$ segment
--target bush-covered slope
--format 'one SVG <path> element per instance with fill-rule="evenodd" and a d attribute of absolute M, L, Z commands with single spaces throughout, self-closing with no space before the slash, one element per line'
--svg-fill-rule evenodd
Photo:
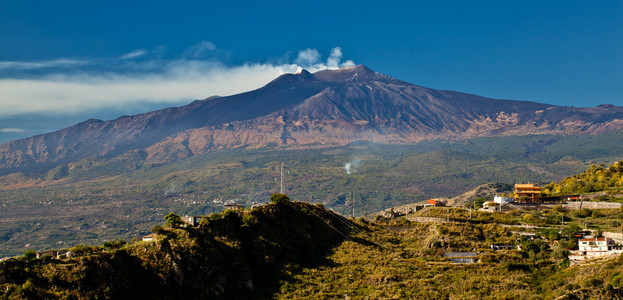
<path fill-rule="evenodd" d="M 599 166 L 591 165 L 590 168 L 582 173 L 571 176 L 566 178 L 559 183 L 552 183 L 544 187 L 545 193 L 564 194 L 588 193 L 592 192 L 608 190 L 619 194 L 623 188 L 623 161 L 613 163 L 609 168 L 603 164 Z"/>
<path fill-rule="evenodd" d="M 61 297 L 90 299 L 99 298 L 124 298 L 171 299 L 190 298 L 211 299 L 268 298 L 278 289 L 281 280 L 288 280 L 288 274 L 303 267 L 312 268 L 324 262 L 324 257 L 335 247 L 341 243 L 356 226 L 342 217 L 318 206 L 299 202 L 285 202 L 263 206 L 240 216 L 232 212 L 213 215 L 198 228 L 164 229 L 156 242 L 138 242 L 120 249 L 107 251 L 102 250 L 72 259 L 58 260 L 52 259 L 10 260 L 0 264 L 0 285 L 7 298 L 54 298 Z"/>
<path fill-rule="evenodd" d="M 108 243 L 101 247 L 76 246 L 76 258 L 58 260 L 49 258 L 36 259 L 23 257 L 0 263 L 0 299 L 123 299 L 127 298 L 168 299 L 332 299 L 348 297 L 352 299 L 438 299 L 457 298 L 506 299 L 589 299 L 617 299 L 623 297 L 623 268 L 621 256 L 569 267 L 565 240 L 554 243 L 538 240 L 531 241 L 512 233 L 511 229 L 494 224 L 475 224 L 456 222 L 419 224 L 400 219 L 373 222 L 348 220 L 319 206 L 300 202 L 281 201 L 239 214 L 230 211 L 209 216 L 196 228 L 154 229 L 160 236 L 155 242 L 137 242 L 125 246 L 121 243 Z M 521 244 L 523 250 L 491 251 L 490 244 Z M 474 257 L 473 264 L 454 263 L 446 255 Z"/>

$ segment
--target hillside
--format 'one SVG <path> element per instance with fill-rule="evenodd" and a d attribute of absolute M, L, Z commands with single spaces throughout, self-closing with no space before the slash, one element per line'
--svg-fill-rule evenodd
<path fill-rule="evenodd" d="M 623 190 L 623 161 L 618 161 L 609 166 L 602 164 L 598 166 L 593 164 L 584 172 L 570 176 L 557 183 L 553 182 L 543 187 L 546 194 L 581 194 L 595 192 L 604 192 L 607 194 L 621 194 Z"/>
<path fill-rule="evenodd" d="M 563 107 L 526 101 L 497 100 L 458 92 L 431 89 L 404 82 L 373 71 L 363 65 L 335 70 L 320 71 L 314 74 L 305 71 L 295 74 L 284 74 L 260 89 L 226 97 L 216 97 L 195 101 L 186 106 L 169 108 L 132 116 L 123 116 L 111 121 L 89 120 L 62 130 L 0 145 L 0 175 L 18 172 L 40 174 L 59 165 L 76 162 L 86 158 L 109 159 L 131 151 L 139 151 L 146 161 L 153 163 L 167 163 L 178 159 L 219 150 L 236 148 L 303 149 L 346 145 L 354 141 L 368 141 L 387 144 L 412 144 L 422 140 L 447 139 L 463 139 L 475 137 L 538 134 L 595 134 L 614 131 L 623 127 L 623 108 L 610 105 L 602 105 L 590 108 Z"/>
<path fill-rule="evenodd" d="M 136 242 L 132 244 L 108 243 L 101 247 L 74 246 L 75 258 L 53 259 L 46 257 L 39 259 L 23 257 L 0 262 L 0 286 L 4 297 L 11 299 L 28 298 L 46 299 L 67 298 L 97 298 L 101 299 L 140 298 L 175 299 L 192 297 L 198 299 L 246 299 L 341 298 L 347 295 L 352 299 L 445 298 L 537 298 L 552 299 L 618 298 L 622 296 L 621 258 L 617 257 L 586 264 L 569 267 L 564 249 L 540 241 L 518 240 L 525 250 L 491 251 L 490 243 L 515 243 L 519 237 L 506 228 L 493 224 L 474 225 L 465 223 L 419 224 L 404 220 L 371 222 L 347 220 L 317 205 L 287 201 L 263 206 L 239 216 L 233 212 L 212 215 L 197 228 L 160 229 L 156 242 Z M 453 263 L 447 254 L 473 255 L 474 263 Z"/>
<path fill-rule="evenodd" d="M 146 234 L 152 226 L 161 222 L 162 215 L 171 211 L 191 215 L 205 215 L 222 210 L 223 201 L 232 200 L 247 206 L 265 202 L 272 192 L 279 191 L 279 165 L 285 161 L 284 182 L 286 193 L 300 200 L 322 204 L 349 217 L 352 211 L 350 192 L 355 198 L 355 215 L 360 216 L 376 211 L 437 197 L 453 197 L 490 182 L 553 182 L 583 171 L 590 165 L 618 161 L 623 155 L 623 133 L 599 135 L 558 137 L 546 135 L 515 137 L 482 138 L 466 140 L 423 142 L 409 146 L 356 143 L 343 147 L 293 150 L 238 149 L 208 153 L 161 165 L 145 162 L 140 152 L 110 160 L 88 159 L 54 169 L 45 176 L 47 180 L 22 176 L 0 177 L 0 256 L 21 254 L 26 248 L 40 250 L 79 243 L 100 244 L 108 240 L 122 238 L 127 240 Z M 348 175 L 343 166 L 353 162 L 352 174 Z"/>
<path fill-rule="evenodd" d="M 296 202 L 266 205 L 247 213 L 241 218 L 235 213 L 213 214 L 206 223 L 197 228 L 162 230 L 157 241 L 152 243 L 140 242 L 118 250 L 110 248 L 95 252 L 89 247 L 75 247 L 78 258 L 61 261 L 48 259 L 31 261 L 10 260 L 0 265 L 0 284 L 5 295 L 10 297 L 43 298 L 71 297 L 80 298 L 127 298 L 178 299 L 182 297 L 197 297 L 203 299 L 221 299 L 266 298 L 278 290 L 280 281 L 289 279 L 287 275 L 302 268 L 313 268 L 322 262 L 323 258 L 346 238 L 351 230 L 360 230 L 357 226 L 338 215 L 314 205 Z"/>

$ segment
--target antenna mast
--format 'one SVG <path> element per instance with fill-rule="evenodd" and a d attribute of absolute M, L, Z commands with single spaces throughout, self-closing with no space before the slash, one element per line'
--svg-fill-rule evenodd
<path fill-rule="evenodd" d="M 355 203 L 353 191 L 351 191 L 351 201 L 352 211 L 351 218 L 354 218 L 355 208 Z"/>

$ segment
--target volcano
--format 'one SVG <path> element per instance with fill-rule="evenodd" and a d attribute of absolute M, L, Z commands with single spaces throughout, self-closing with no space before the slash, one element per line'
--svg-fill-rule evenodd
<path fill-rule="evenodd" d="M 595 134 L 622 129 L 623 125 L 623 107 L 608 105 L 586 108 L 558 106 L 528 101 L 499 100 L 458 92 L 432 89 L 415 85 L 373 71 L 362 65 L 334 70 L 325 70 L 313 73 L 303 70 L 295 74 L 284 74 L 257 90 L 225 97 L 212 97 L 185 105 L 106 121 L 92 119 L 58 131 L 15 141 L 0 145 L 0 175 L 19 171 L 48 169 L 58 165 L 91 157 L 110 158 L 132 151 L 140 151 L 146 160 L 165 162 L 208 152 L 233 148 L 274 148 L 279 149 L 339 146 L 358 141 L 368 141 L 387 144 L 411 144 L 424 140 L 536 134 Z"/>

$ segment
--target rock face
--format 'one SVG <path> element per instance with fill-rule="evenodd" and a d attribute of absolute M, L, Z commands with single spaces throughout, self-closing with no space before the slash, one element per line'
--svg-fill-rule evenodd
<path fill-rule="evenodd" d="M 0 145 L 0 174 L 52 166 L 89 157 L 112 157 L 130 150 L 145 149 L 150 160 L 167 161 L 214 150 L 238 147 L 267 147 L 298 148 L 343 145 L 360 139 L 382 143 L 412 143 L 427 139 L 506 135 L 596 133 L 621 129 L 623 125 L 623 108 L 605 104 L 591 108 L 564 107 L 525 101 L 497 100 L 458 92 L 429 89 L 398 80 L 373 71 L 363 65 L 335 70 L 326 70 L 312 74 L 306 71 L 282 75 L 260 89 L 227 97 L 215 97 L 195 101 L 185 106 L 163 109 L 133 116 L 124 116 L 112 121 L 89 120 L 62 130 Z"/>

